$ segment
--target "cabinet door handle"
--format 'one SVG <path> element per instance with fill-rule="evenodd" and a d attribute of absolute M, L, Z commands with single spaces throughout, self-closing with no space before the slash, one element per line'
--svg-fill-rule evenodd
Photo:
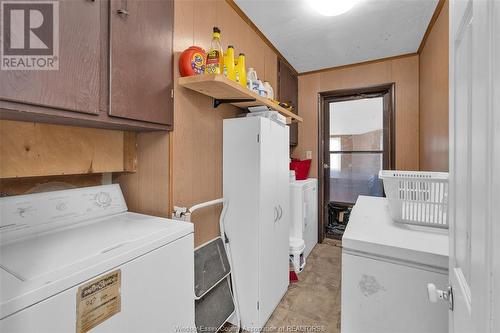
<path fill-rule="evenodd" d="M 274 222 L 278 221 L 277 220 L 278 215 L 278 211 L 276 207 L 272 208 L 274 209 Z"/>
<path fill-rule="evenodd" d="M 283 211 L 281 205 L 279 205 L 279 215 L 278 219 L 280 220 L 282 217 Z"/>
<path fill-rule="evenodd" d="M 118 15 L 122 17 L 126 17 L 130 14 L 129 13 L 126 9 L 118 9 L 117 12 Z"/>
<path fill-rule="evenodd" d="M 128 1 L 126 0 L 122 0 L 121 3 L 122 4 L 120 9 L 117 10 L 117 13 L 120 17 L 125 18 L 129 15 L 128 8 Z"/>

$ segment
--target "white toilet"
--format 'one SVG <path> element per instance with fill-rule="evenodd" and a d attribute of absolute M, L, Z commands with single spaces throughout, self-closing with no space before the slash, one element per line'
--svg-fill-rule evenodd
<path fill-rule="evenodd" d="M 289 253 L 290 259 L 295 273 L 298 274 L 302 272 L 304 268 L 306 263 L 306 259 L 304 253 L 305 247 L 305 243 L 303 239 L 291 237 L 289 239 Z"/>

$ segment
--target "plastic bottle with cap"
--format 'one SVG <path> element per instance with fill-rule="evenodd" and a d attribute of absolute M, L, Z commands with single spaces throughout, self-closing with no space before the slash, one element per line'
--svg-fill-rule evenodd
<path fill-rule="evenodd" d="M 223 72 L 224 76 L 225 76 L 234 81 L 236 81 L 235 63 L 234 58 L 234 47 L 230 45 L 229 45 L 226 52 L 224 54 L 224 68 Z"/>
<path fill-rule="evenodd" d="M 206 62 L 205 71 L 206 74 L 222 74 L 223 70 L 224 61 L 223 56 L 223 51 L 220 40 L 221 36 L 219 28 L 215 27 L 213 29 L 213 36 L 210 49 L 207 54 L 207 58 Z"/>
<path fill-rule="evenodd" d="M 271 85 L 268 81 L 264 81 L 264 87 L 266 92 L 267 98 L 272 99 L 274 99 L 274 91 Z"/>
<path fill-rule="evenodd" d="M 245 55 L 244 53 L 240 53 L 238 57 L 237 63 L 235 69 L 236 82 L 238 82 L 241 86 L 246 87 L 247 85 L 246 67 L 245 64 Z"/>
<path fill-rule="evenodd" d="M 254 91 L 254 83 L 257 83 L 257 79 L 258 79 L 256 71 L 255 72 L 254 68 L 250 67 L 247 72 L 247 88 L 250 90 Z M 258 92 L 258 89 L 257 90 Z"/>
<path fill-rule="evenodd" d="M 267 97 L 267 93 L 265 87 L 263 83 L 259 78 L 256 82 L 257 82 L 257 92 L 260 96 L 265 97 Z"/>

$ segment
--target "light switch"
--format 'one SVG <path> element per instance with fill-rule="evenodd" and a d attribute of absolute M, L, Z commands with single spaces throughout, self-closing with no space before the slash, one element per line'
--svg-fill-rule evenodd
<path fill-rule="evenodd" d="M 306 159 L 312 159 L 312 151 L 306 151 Z"/>

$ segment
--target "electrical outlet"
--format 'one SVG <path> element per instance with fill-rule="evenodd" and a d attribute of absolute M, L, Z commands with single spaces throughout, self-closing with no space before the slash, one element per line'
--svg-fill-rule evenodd
<path fill-rule="evenodd" d="M 306 159 L 312 159 L 312 151 L 306 151 Z"/>

